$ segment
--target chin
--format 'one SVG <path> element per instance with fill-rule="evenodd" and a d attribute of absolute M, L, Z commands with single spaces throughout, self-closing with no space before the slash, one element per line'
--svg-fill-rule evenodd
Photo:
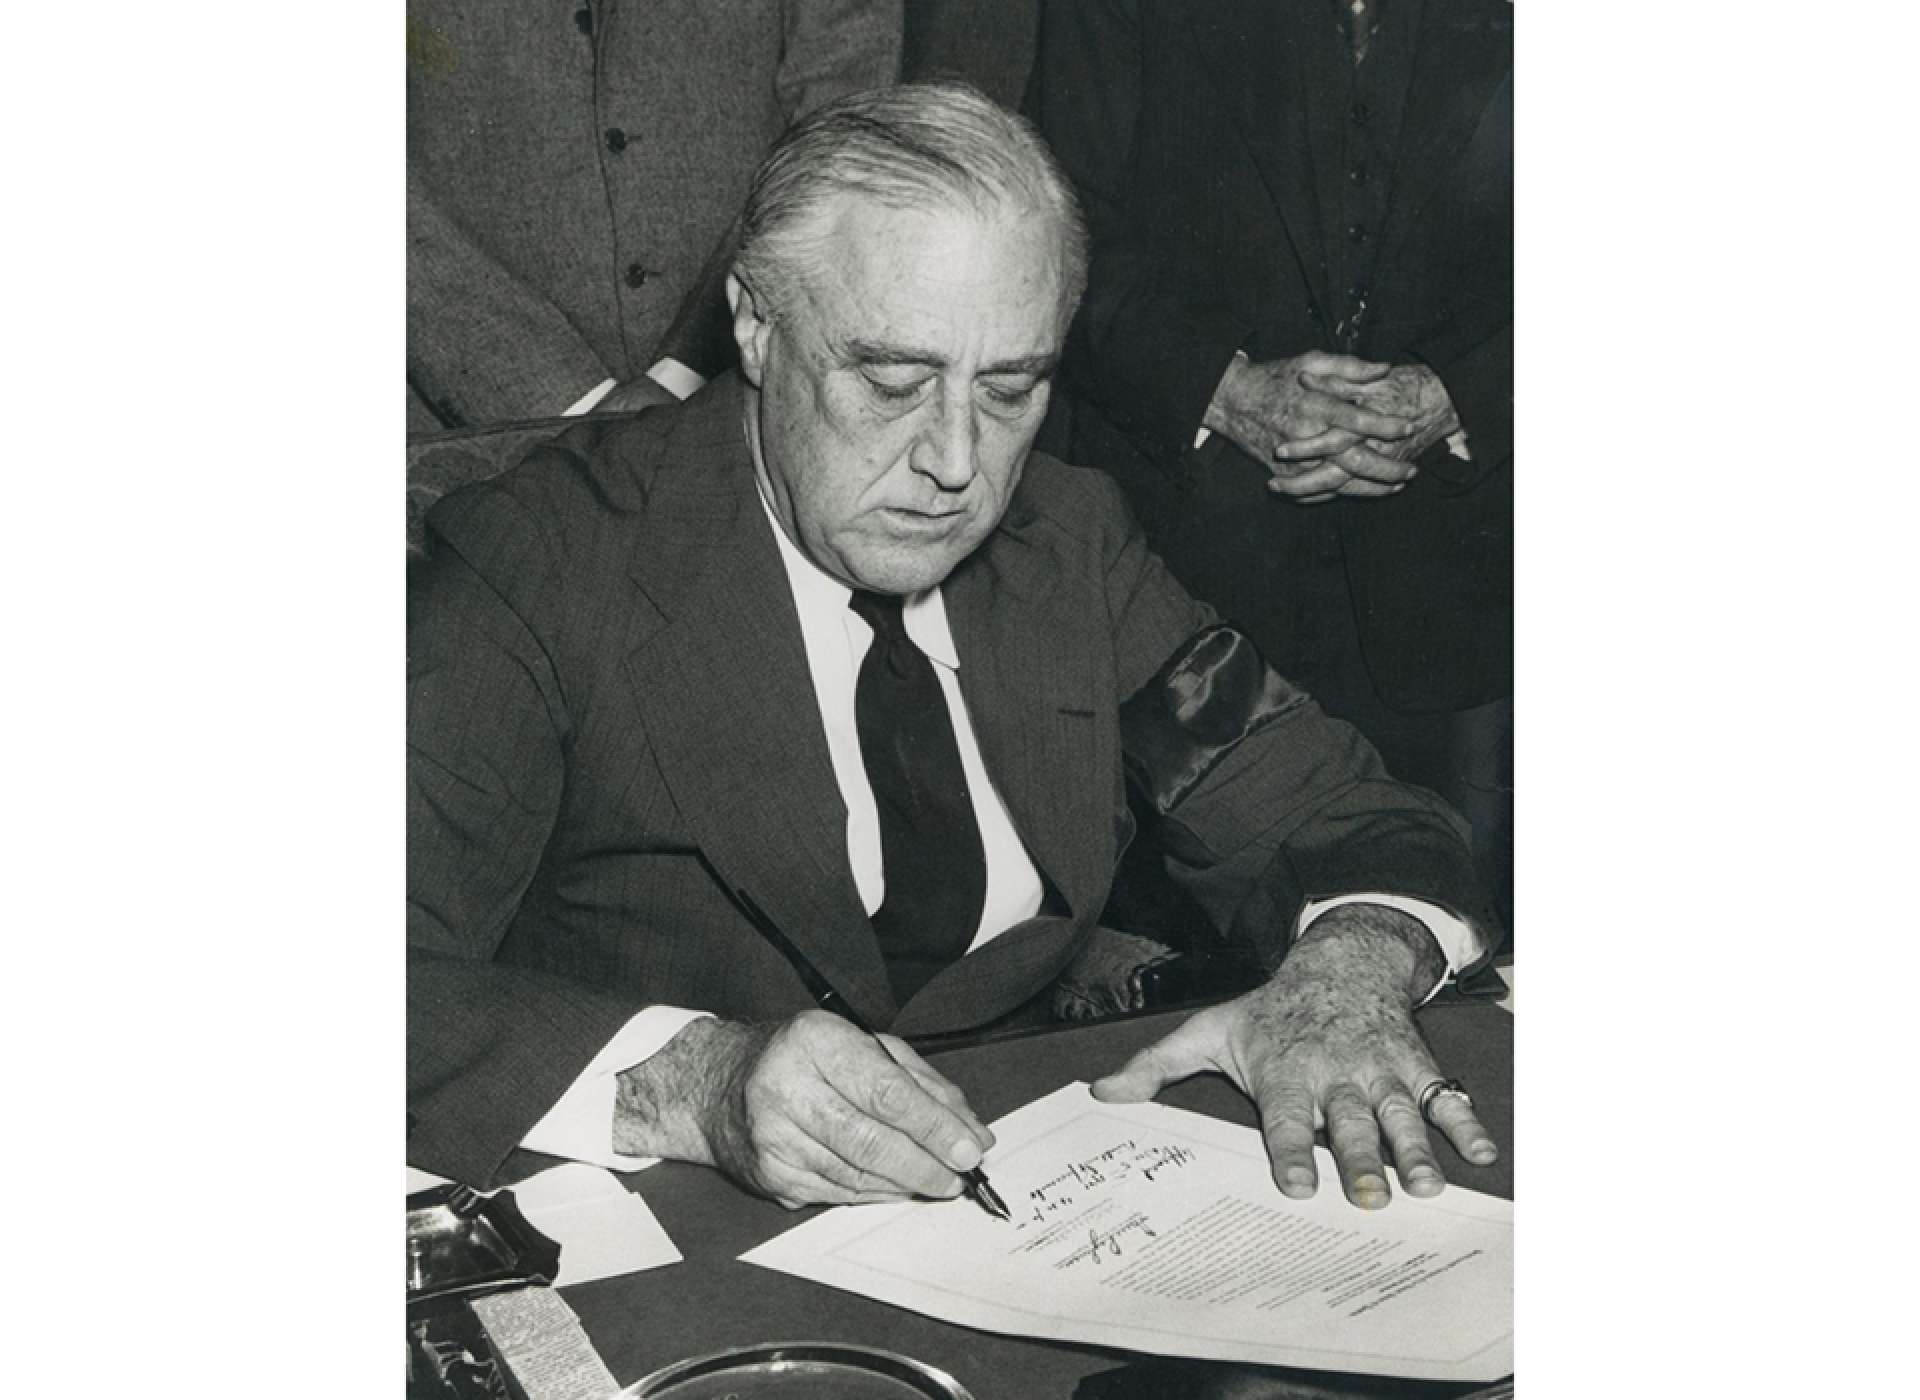
<path fill-rule="evenodd" d="M 860 561 L 859 567 L 854 571 L 859 587 L 873 592 L 904 595 L 921 592 L 939 585 L 948 577 L 963 555 L 951 555 L 942 550 L 937 557 L 924 555 L 908 558 L 881 558 Z"/>

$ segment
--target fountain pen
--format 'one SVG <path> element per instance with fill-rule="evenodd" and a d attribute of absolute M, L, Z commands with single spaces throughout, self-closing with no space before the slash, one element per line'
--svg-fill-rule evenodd
<path fill-rule="evenodd" d="M 839 1016 L 874 1041 L 889 1058 L 893 1058 L 885 1043 L 852 1005 L 843 998 L 742 887 L 734 890 L 737 902 L 761 935 L 785 956 L 807 987 L 819 1007 Z M 965 1193 L 990 1215 L 1010 1222 L 1012 1214 L 980 1168 L 976 1167 L 960 1174 L 965 1185 Z"/>

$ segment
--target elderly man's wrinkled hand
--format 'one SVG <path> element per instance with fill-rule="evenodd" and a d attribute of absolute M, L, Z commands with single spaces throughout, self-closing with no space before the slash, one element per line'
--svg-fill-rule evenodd
<path fill-rule="evenodd" d="M 1269 492 L 1289 497 L 1301 505 L 1316 505 L 1340 496 L 1368 498 L 1395 495 L 1419 474 L 1410 459 L 1387 454 L 1370 440 L 1355 443 L 1330 457 L 1301 461 L 1276 461 L 1270 468 Z"/>
<path fill-rule="evenodd" d="M 1260 988 L 1231 1002 L 1205 1010 L 1092 1086 L 1095 1097 L 1112 1102 L 1144 1102 L 1169 1083 L 1209 1069 L 1229 1075 L 1257 1104 L 1275 1183 L 1289 1198 L 1310 1198 L 1318 1186 L 1314 1149 L 1315 1130 L 1324 1127 L 1347 1197 L 1355 1206 L 1380 1207 L 1390 1199 L 1383 1140 L 1405 1189 L 1414 1196 L 1436 1195 L 1446 1184 L 1416 1100 L 1423 1089 L 1444 1077 L 1412 1021 L 1410 1006 L 1434 979 L 1406 925 L 1430 945 L 1426 931 L 1405 914 L 1376 905 L 1348 904 L 1328 912 L 1304 933 L 1277 974 Z M 1430 1108 L 1435 1122 L 1465 1160 L 1481 1166 L 1496 1159 L 1497 1148 L 1463 1097 L 1438 1095 Z"/>
<path fill-rule="evenodd" d="M 957 1088 L 896 1037 L 875 1040 L 832 1013 L 810 1010 L 778 1025 L 745 1025 L 713 1020 L 694 1022 L 652 1059 L 621 1076 L 616 1101 L 615 1146 L 618 1151 L 710 1162 L 744 1186 L 789 1208 L 818 1203 L 843 1204 L 958 1195 L 964 1187 L 959 1173 L 976 1166 L 995 1140 Z"/>
<path fill-rule="evenodd" d="M 1392 442 L 1407 433 L 1411 424 L 1389 411 L 1355 399 L 1367 386 L 1391 373 L 1388 365 L 1327 352 L 1311 351 L 1288 359 L 1264 361 L 1236 358 L 1223 376 L 1203 419 L 1208 429 L 1224 433 L 1271 470 L 1278 466 L 1320 468 L 1319 462 L 1371 440 Z M 1288 480 L 1308 475 L 1306 495 L 1320 483 L 1310 472 L 1284 471 Z"/>
<path fill-rule="evenodd" d="M 1340 395 L 1356 405 L 1395 416 L 1409 424 L 1406 434 L 1394 439 L 1373 438 L 1364 447 L 1385 457 L 1409 462 L 1462 427 L 1446 386 L 1432 369 L 1422 364 L 1395 365 L 1388 374 L 1365 382 L 1339 377 L 1304 374 L 1301 382 L 1317 391 Z"/>
<path fill-rule="evenodd" d="M 1380 444 L 1394 442 L 1412 430 L 1411 420 L 1399 416 L 1389 403 L 1402 403 L 1404 393 L 1376 402 L 1362 398 L 1370 386 L 1393 374 L 1392 366 L 1330 352 L 1312 351 L 1288 359 L 1267 361 L 1236 359 L 1221 380 L 1203 421 L 1210 430 L 1223 432 L 1270 471 L 1269 491 L 1312 505 L 1339 496 L 1375 497 L 1396 494 L 1416 473 L 1407 454 L 1384 451 Z"/>

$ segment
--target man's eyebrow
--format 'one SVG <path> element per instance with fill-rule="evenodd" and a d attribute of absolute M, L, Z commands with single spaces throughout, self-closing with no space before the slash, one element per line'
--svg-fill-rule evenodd
<path fill-rule="evenodd" d="M 875 365 L 915 365 L 944 370 L 950 364 L 946 357 L 930 350 L 882 341 L 852 339 L 846 345 L 847 356 L 856 363 Z M 1044 377 L 1052 372 L 1058 361 L 1057 353 L 1039 353 L 1014 357 L 988 365 L 979 372 L 983 375 L 1028 374 Z"/>
<path fill-rule="evenodd" d="M 989 375 L 1002 374 L 1029 374 L 1042 377 L 1049 375 L 1058 363 L 1058 354 L 1043 352 L 997 362 L 984 368 L 981 373 Z"/>
<path fill-rule="evenodd" d="M 885 342 L 854 339 L 847 343 L 846 350 L 849 357 L 858 363 L 887 365 L 898 364 L 925 365 L 936 368 L 945 368 L 948 362 L 944 357 L 927 350 Z"/>

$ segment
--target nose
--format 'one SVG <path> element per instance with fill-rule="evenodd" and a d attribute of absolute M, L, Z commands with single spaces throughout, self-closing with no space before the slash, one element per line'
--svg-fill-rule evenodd
<path fill-rule="evenodd" d="M 929 405 L 925 423 L 911 455 L 911 465 L 916 472 L 932 480 L 944 491 L 956 492 L 965 489 L 977 473 L 978 427 L 972 405 L 965 396 L 940 395 Z"/>

